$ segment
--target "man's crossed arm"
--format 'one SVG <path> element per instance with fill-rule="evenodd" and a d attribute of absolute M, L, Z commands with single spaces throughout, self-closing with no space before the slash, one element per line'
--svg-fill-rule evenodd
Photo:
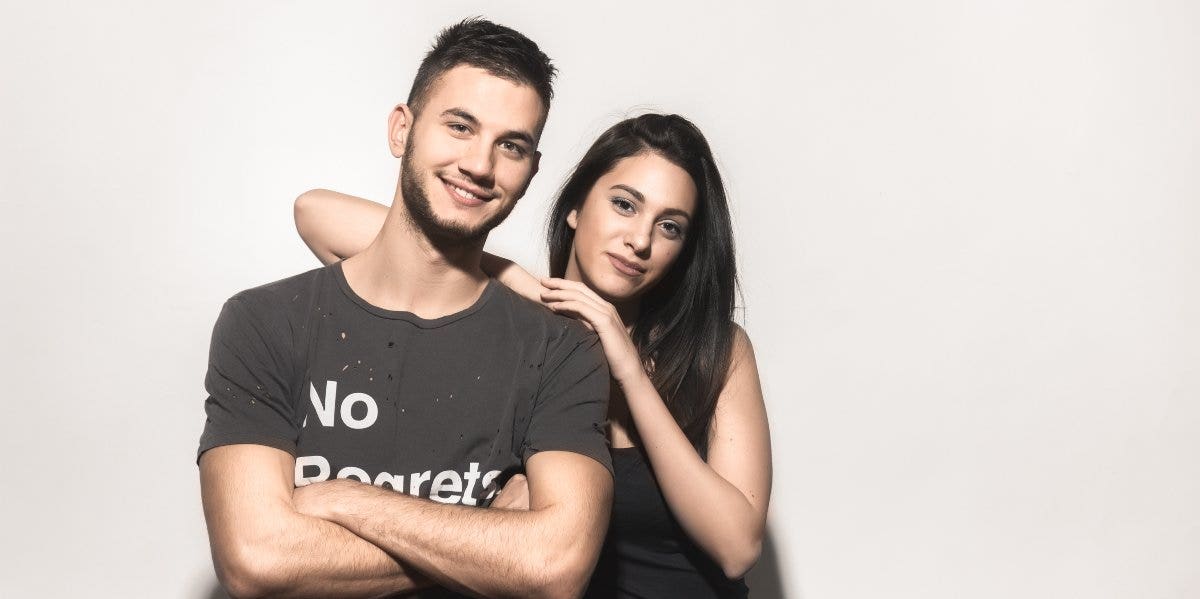
<path fill-rule="evenodd" d="M 596 559 L 607 525 L 612 493 L 612 477 L 600 463 L 579 454 L 556 451 L 538 452 L 526 461 L 531 506 L 529 512 L 445 505 L 349 480 L 327 481 L 293 490 L 294 458 L 285 452 L 261 445 L 228 445 L 207 450 L 200 459 L 202 497 L 214 561 L 221 582 L 233 597 L 371 597 L 411 591 L 437 584 L 462 592 L 488 597 L 576 597 L 582 592 Z"/>

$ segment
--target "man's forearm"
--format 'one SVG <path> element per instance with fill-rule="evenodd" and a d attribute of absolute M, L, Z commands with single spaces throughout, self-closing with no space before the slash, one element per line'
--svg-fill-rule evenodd
<path fill-rule="evenodd" d="M 212 544 L 212 557 L 222 584 L 232 597 L 317 597 L 362 598 L 408 592 L 432 585 L 432 581 L 408 565 L 398 562 L 381 549 L 335 523 L 296 513 L 291 506 L 263 500 L 266 505 L 256 514 L 240 519 L 209 517 L 209 533 Z"/>
<path fill-rule="evenodd" d="M 383 550 L 335 523 L 294 513 L 274 534 L 230 552 L 238 555 L 219 555 L 215 551 L 220 579 L 232 596 L 311 597 L 315 596 L 346 598 L 378 597 L 413 591 L 433 585 L 431 581 L 411 567 L 399 562 Z"/>
<path fill-rule="evenodd" d="M 428 575 L 447 588 L 488 597 L 570 597 L 580 593 L 594 563 L 607 520 L 609 494 L 596 499 L 598 505 L 566 513 L 565 506 L 550 506 L 529 511 L 491 510 L 441 504 L 353 481 L 332 481 L 324 488 L 319 516 L 340 525 Z"/>
<path fill-rule="evenodd" d="M 285 597 L 308 596 L 345 597 L 373 597 L 412 590 L 423 582 L 411 567 L 401 564 L 380 549 L 338 525 L 302 514 L 296 508 L 293 498 L 294 458 L 280 449 L 254 444 L 233 444 L 215 447 L 204 452 L 199 459 L 201 495 L 214 564 L 223 586 L 234 597 Z"/>
<path fill-rule="evenodd" d="M 348 492 L 331 517 L 332 521 L 387 551 L 391 555 L 429 572 L 443 585 L 456 590 L 489 596 L 533 596 L 535 590 L 547 582 L 528 564 L 544 560 L 530 557 L 543 545 L 522 532 L 535 531 L 539 514 L 527 511 L 489 510 L 441 504 L 366 485 L 360 485 L 363 492 Z"/>

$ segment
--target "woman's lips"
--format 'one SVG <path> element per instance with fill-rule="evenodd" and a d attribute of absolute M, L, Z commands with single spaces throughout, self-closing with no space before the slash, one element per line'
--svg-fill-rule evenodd
<path fill-rule="evenodd" d="M 627 276 L 632 277 L 640 276 L 644 274 L 645 268 L 639 265 L 627 261 L 611 253 L 606 253 L 606 255 L 616 270 Z"/>

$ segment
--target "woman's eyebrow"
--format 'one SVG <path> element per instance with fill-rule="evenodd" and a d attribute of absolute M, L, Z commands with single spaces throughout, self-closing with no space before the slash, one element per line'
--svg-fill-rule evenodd
<path fill-rule="evenodd" d="M 683 210 L 675 208 L 667 208 L 662 211 L 662 214 L 667 215 L 673 215 L 681 217 L 686 220 L 690 220 L 692 218 L 690 214 Z"/>
<path fill-rule="evenodd" d="M 630 186 L 623 184 L 615 184 L 609 189 L 619 189 L 625 191 L 631 195 L 641 203 L 645 204 L 645 197 L 640 191 Z M 666 208 L 662 210 L 662 214 L 680 216 L 689 221 L 692 217 L 689 213 L 683 210 L 675 208 Z"/>
<path fill-rule="evenodd" d="M 645 198 L 643 194 L 639 191 L 632 187 L 624 184 L 616 184 L 609 188 L 612 189 L 620 189 L 625 191 L 633 196 L 640 202 L 644 202 Z"/>

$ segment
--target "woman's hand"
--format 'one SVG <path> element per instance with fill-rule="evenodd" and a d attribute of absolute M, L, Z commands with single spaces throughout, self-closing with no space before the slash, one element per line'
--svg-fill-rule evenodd
<path fill-rule="evenodd" d="M 584 322 L 599 335 L 612 377 L 622 385 L 646 376 L 637 350 L 615 307 L 600 297 L 583 283 L 557 278 L 545 278 L 540 281 L 545 288 L 541 295 L 542 302 L 555 312 L 572 316 Z"/>

